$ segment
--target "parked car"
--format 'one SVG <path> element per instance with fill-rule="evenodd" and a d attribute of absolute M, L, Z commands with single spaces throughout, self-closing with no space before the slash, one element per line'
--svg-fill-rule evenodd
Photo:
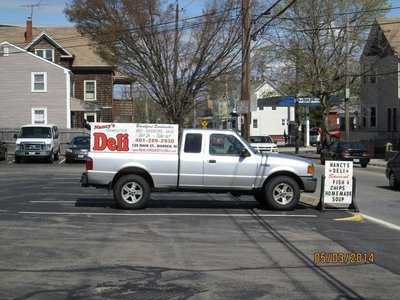
<path fill-rule="evenodd" d="M 348 141 L 335 141 L 326 147 L 322 149 L 320 154 L 321 164 L 325 164 L 325 160 L 340 160 L 353 161 L 353 162 L 361 165 L 361 167 L 366 168 L 370 160 L 369 155 L 365 148 L 361 143 Z"/>
<path fill-rule="evenodd" d="M 153 191 L 189 191 L 246 194 L 253 194 L 256 200 L 277 210 L 290 210 L 295 208 L 299 201 L 301 192 L 315 192 L 317 180 L 314 174 L 314 165 L 307 159 L 276 153 L 261 155 L 253 150 L 243 138 L 232 130 L 211 130 L 191 129 L 183 130 L 181 140 L 182 146 L 178 148 L 178 126 L 169 124 L 156 124 L 151 128 L 152 124 L 118 124 L 94 123 L 91 133 L 92 147 L 85 164 L 86 169 L 81 178 L 82 186 L 104 187 L 113 189 L 115 202 L 121 207 L 127 209 L 136 209 L 145 207 Z M 155 129 L 166 130 L 167 134 L 154 131 Z M 172 138 L 167 132 L 176 132 Z"/>
<path fill-rule="evenodd" d="M 262 153 L 265 152 L 279 152 L 277 145 L 274 143 L 273 139 L 269 136 L 250 136 L 249 138 L 250 146 Z"/>
<path fill-rule="evenodd" d="M 386 173 L 386 177 L 388 178 L 390 187 L 393 189 L 400 189 L 400 152 L 399 152 L 387 162 Z"/>
<path fill-rule="evenodd" d="M 65 154 L 66 163 L 69 163 L 75 161 L 85 161 L 86 158 L 90 149 L 90 136 L 88 135 L 81 135 L 83 136 L 78 136 L 74 137 L 68 145 L 70 146 L 66 149 Z"/>
<path fill-rule="evenodd" d="M 42 125 L 37 124 L 33 125 L 25 125 L 21 127 L 19 133 L 14 135 L 16 139 L 15 162 L 20 163 L 22 159 L 31 158 L 44 158 L 51 162 L 58 160 L 59 156 L 60 149 L 59 140 L 59 135 L 57 126 L 53 125 Z"/>
<path fill-rule="evenodd" d="M 7 147 L 5 143 L 5 142 L 0 141 L 0 160 L 7 160 Z"/>

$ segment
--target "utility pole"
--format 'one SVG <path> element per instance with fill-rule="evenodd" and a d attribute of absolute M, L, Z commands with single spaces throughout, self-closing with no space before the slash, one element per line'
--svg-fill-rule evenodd
<path fill-rule="evenodd" d="M 295 75 L 295 81 L 296 89 L 295 87 L 296 92 L 295 97 L 295 112 L 294 110 L 295 118 L 295 153 L 298 154 L 299 150 L 299 118 L 299 106 L 298 101 L 299 87 L 299 83 L 298 64 L 298 52 L 296 56 Z"/>
<path fill-rule="evenodd" d="M 244 107 L 246 107 L 246 111 L 242 112 L 243 118 L 243 122 L 241 125 L 241 131 L 242 135 L 246 140 L 250 134 L 250 102 L 251 98 L 250 93 L 250 62 L 251 22 L 251 0 L 242 0 L 241 4 L 242 16 L 242 63 L 241 86 L 241 101 Z"/>
<path fill-rule="evenodd" d="M 178 0 L 176 0 L 175 22 L 175 26 L 174 45 L 173 49 L 174 53 L 174 57 L 173 74 L 173 82 L 175 99 L 176 102 L 177 94 L 176 96 L 177 90 L 177 78 L 178 58 L 179 60 L 178 54 L 178 50 L 179 30 L 178 25 L 179 21 L 179 5 Z"/>
<path fill-rule="evenodd" d="M 349 140 L 350 132 L 350 123 L 349 108 L 350 90 L 349 86 L 348 65 L 348 54 L 349 50 L 348 41 L 348 26 L 349 24 L 347 14 L 346 17 L 345 38 L 345 132 L 346 140 Z"/>

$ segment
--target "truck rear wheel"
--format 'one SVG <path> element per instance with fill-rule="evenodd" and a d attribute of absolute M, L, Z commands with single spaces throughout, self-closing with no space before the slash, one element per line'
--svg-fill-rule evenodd
<path fill-rule="evenodd" d="M 270 180 L 265 187 L 266 201 L 268 206 L 274 209 L 281 210 L 293 210 L 298 204 L 300 197 L 300 189 L 298 184 L 293 178 L 286 176 L 278 176 Z"/>
<path fill-rule="evenodd" d="M 264 191 L 259 191 L 254 194 L 254 198 L 255 198 L 257 202 L 263 206 L 265 206 L 267 204 L 266 199 L 266 195 Z"/>
<path fill-rule="evenodd" d="M 144 208 L 150 198 L 150 187 L 147 181 L 143 177 L 136 175 L 126 175 L 119 178 L 114 186 L 114 198 L 118 204 L 120 206 L 125 209 L 137 209 Z"/>

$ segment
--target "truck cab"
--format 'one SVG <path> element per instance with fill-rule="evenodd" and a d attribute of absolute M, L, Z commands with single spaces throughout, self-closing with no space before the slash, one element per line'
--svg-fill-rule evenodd
<path fill-rule="evenodd" d="M 316 181 L 313 164 L 306 159 L 275 153 L 261 154 L 253 149 L 242 137 L 232 130 L 219 130 L 187 129 L 182 132 L 180 145 L 175 153 L 161 155 L 156 153 L 141 153 L 89 152 L 88 169 L 82 176 L 82 185 L 87 186 L 107 186 L 114 190 L 114 198 L 122 208 L 140 208 L 145 206 L 150 197 L 151 192 L 160 190 L 202 192 L 229 192 L 236 195 L 245 194 L 251 194 L 255 196 L 256 200 L 275 209 L 288 210 L 295 208 L 299 200 L 301 192 L 314 192 L 316 187 Z"/>

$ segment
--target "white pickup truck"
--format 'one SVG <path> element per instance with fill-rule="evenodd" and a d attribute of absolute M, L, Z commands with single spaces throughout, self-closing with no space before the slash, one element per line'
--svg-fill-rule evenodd
<path fill-rule="evenodd" d="M 82 186 L 106 187 L 113 190 L 115 199 L 121 208 L 132 209 L 145 207 L 152 191 L 176 191 L 219 192 L 237 194 L 252 194 L 261 203 L 278 210 L 290 210 L 295 208 L 298 203 L 301 191 L 315 192 L 317 180 L 314 175 L 314 166 L 310 161 L 297 157 L 275 153 L 261 154 L 253 150 L 245 140 L 235 132 L 230 130 L 216 130 L 184 129 L 178 145 L 178 125 L 143 124 L 92 123 L 91 149 L 86 160 L 86 171 L 82 174 L 81 181 Z"/>

